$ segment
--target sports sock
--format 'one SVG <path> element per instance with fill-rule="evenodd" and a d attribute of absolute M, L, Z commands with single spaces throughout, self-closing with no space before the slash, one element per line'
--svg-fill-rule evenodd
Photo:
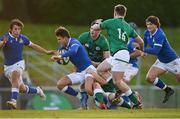
<path fill-rule="evenodd" d="M 27 86 L 26 84 L 27 93 L 30 94 L 35 94 L 39 92 L 36 87 Z"/>
<path fill-rule="evenodd" d="M 73 96 L 77 96 L 78 95 L 78 91 L 74 90 L 73 88 L 69 86 L 65 86 L 62 90 L 63 92 Z"/>
<path fill-rule="evenodd" d="M 95 89 L 94 92 L 94 96 L 97 101 L 101 103 L 104 103 L 104 97 L 102 89 Z"/>
<path fill-rule="evenodd" d="M 16 101 L 18 97 L 19 93 L 19 89 L 15 88 L 12 88 L 11 91 L 11 99 Z"/>
<path fill-rule="evenodd" d="M 153 84 L 161 89 L 165 89 L 167 86 L 166 85 L 161 79 L 157 78 L 156 78 L 153 83 Z"/>
<path fill-rule="evenodd" d="M 131 90 L 130 88 L 129 90 L 125 92 L 125 95 L 129 97 L 130 101 L 135 105 L 138 105 L 138 100 L 136 96 Z"/>

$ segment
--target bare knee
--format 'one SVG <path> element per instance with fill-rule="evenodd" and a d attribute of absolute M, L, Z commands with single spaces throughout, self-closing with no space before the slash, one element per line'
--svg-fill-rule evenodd
<path fill-rule="evenodd" d="M 147 74 L 146 79 L 149 83 L 153 83 L 155 81 L 156 77 L 152 75 L 148 75 Z"/>
<path fill-rule="evenodd" d="M 23 84 L 22 83 L 19 87 L 19 92 L 22 93 L 26 93 L 27 91 L 27 89 L 25 85 Z"/>
<path fill-rule="evenodd" d="M 67 77 L 64 77 L 58 81 L 57 84 L 57 88 L 60 90 L 62 90 L 65 86 L 70 85 L 72 84 L 71 80 Z"/>
<path fill-rule="evenodd" d="M 180 84 L 180 73 L 176 75 L 176 79 Z"/>

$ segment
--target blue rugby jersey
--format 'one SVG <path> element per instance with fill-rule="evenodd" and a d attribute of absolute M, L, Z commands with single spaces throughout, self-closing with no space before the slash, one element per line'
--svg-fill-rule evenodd
<path fill-rule="evenodd" d="M 10 33 L 6 33 L 1 39 L 0 37 L 1 42 L 5 36 L 6 38 L 7 36 L 8 40 L 4 47 L 3 48 L 4 60 L 5 58 L 4 64 L 8 66 L 18 62 L 18 61 L 23 60 L 23 46 L 25 45 L 29 45 L 30 43 L 29 39 L 24 35 L 20 34 L 18 38 L 13 37 Z"/>
<path fill-rule="evenodd" d="M 168 63 L 174 60 L 178 57 L 176 53 L 172 48 L 169 43 L 167 38 L 165 34 L 161 28 L 158 28 L 154 34 L 152 34 L 147 30 L 145 31 L 144 36 L 144 43 L 145 45 L 144 52 L 151 54 L 156 55 L 159 60 L 160 61 L 164 63 Z M 149 45 L 150 47 L 147 46 Z"/>
<path fill-rule="evenodd" d="M 127 46 L 128 50 L 130 54 L 133 52 L 134 52 L 135 48 L 133 44 L 135 40 L 136 39 L 130 38 L 128 43 Z M 133 67 L 137 67 L 138 69 L 138 59 L 136 58 L 130 58 L 130 59 L 129 63 L 133 65 Z"/>
<path fill-rule="evenodd" d="M 69 57 L 71 62 L 76 66 L 77 70 L 77 72 L 80 72 L 84 70 L 91 65 L 92 65 L 90 58 L 89 58 L 87 53 L 85 49 L 78 40 L 74 38 L 70 38 L 69 41 L 69 42 L 65 49 L 68 51 L 61 55 L 63 57 Z"/>

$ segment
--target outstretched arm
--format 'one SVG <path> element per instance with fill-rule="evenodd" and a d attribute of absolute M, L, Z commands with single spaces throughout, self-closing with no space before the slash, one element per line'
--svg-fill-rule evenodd
<path fill-rule="evenodd" d="M 5 37 L 0 41 L 0 48 L 1 48 L 7 43 L 8 39 L 9 38 Z"/>
<path fill-rule="evenodd" d="M 52 50 L 47 50 L 38 45 L 34 43 L 32 43 L 28 46 L 30 47 L 36 51 L 40 53 L 51 55 L 56 54 L 56 51 Z"/>

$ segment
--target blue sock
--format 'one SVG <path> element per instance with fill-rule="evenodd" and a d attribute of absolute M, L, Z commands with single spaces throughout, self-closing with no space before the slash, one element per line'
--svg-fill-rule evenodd
<path fill-rule="evenodd" d="M 129 97 L 125 95 L 120 96 L 124 99 L 124 101 L 128 102 L 126 103 L 130 102 Z"/>
<path fill-rule="evenodd" d="M 81 94 L 80 102 L 81 106 L 84 106 L 82 107 L 87 106 L 88 96 L 87 92 L 80 92 Z"/>
<path fill-rule="evenodd" d="M 29 86 L 26 85 L 28 95 L 29 94 L 36 94 L 37 92 L 37 88 Z"/>
<path fill-rule="evenodd" d="M 78 91 L 74 90 L 73 88 L 69 86 L 65 86 L 62 90 L 64 92 L 68 94 L 73 96 L 77 96 L 78 95 Z"/>
<path fill-rule="evenodd" d="M 11 99 L 16 100 L 17 100 L 19 94 L 19 90 L 16 88 L 12 88 L 11 93 Z"/>
<path fill-rule="evenodd" d="M 166 84 L 161 80 L 162 79 L 156 78 L 154 82 L 153 83 L 153 84 L 161 89 L 165 89 L 166 88 Z"/>

